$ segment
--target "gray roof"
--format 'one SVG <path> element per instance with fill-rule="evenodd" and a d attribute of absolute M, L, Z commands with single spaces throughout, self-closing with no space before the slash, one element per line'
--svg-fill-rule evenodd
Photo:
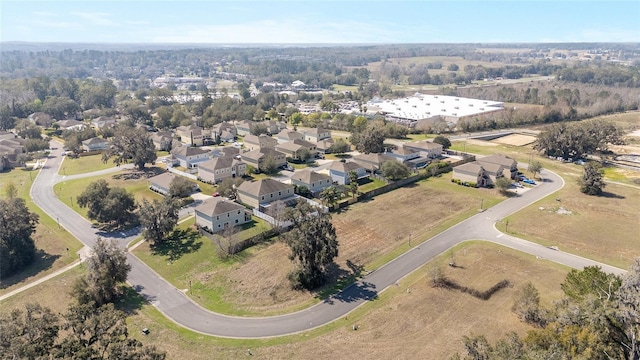
<path fill-rule="evenodd" d="M 330 176 L 313 171 L 308 169 L 304 169 L 295 173 L 291 178 L 292 179 L 297 180 L 304 183 L 309 184 L 319 181 L 330 179 Z"/>
<path fill-rule="evenodd" d="M 202 204 L 196 207 L 195 210 L 196 211 L 206 214 L 210 216 L 214 216 L 245 209 L 242 205 L 234 202 L 223 197 L 212 197 L 204 200 Z"/>
<path fill-rule="evenodd" d="M 454 169 L 455 170 L 463 171 L 471 173 L 478 174 L 482 172 L 483 168 L 481 164 L 476 161 L 472 162 L 471 162 L 456 166 Z"/>
<path fill-rule="evenodd" d="M 514 165 L 515 160 L 506 156 L 499 154 L 496 154 L 488 156 L 478 159 L 479 162 L 484 163 L 498 164 L 506 167 L 509 168 Z"/>
<path fill-rule="evenodd" d="M 84 145 L 99 144 L 106 143 L 108 142 L 106 139 L 97 137 L 95 137 L 82 141 L 83 146 Z"/>
<path fill-rule="evenodd" d="M 270 156 L 268 155 L 275 157 L 279 155 L 281 156 L 285 156 L 285 154 L 270 148 L 261 148 L 263 149 L 259 149 L 244 153 L 241 154 L 242 158 L 246 158 L 254 160 L 258 160 L 265 156 Z"/>
<path fill-rule="evenodd" d="M 423 140 L 424 141 L 410 142 L 403 144 L 404 147 L 421 149 L 424 150 L 442 149 L 442 145 L 429 141 Z"/>
<path fill-rule="evenodd" d="M 222 157 L 216 157 L 206 161 L 198 164 L 198 168 L 201 169 L 208 170 L 212 171 L 218 169 L 224 169 L 232 167 L 234 165 L 234 161 L 238 161 L 232 157 L 224 156 Z"/>
<path fill-rule="evenodd" d="M 332 170 L 338 171 L 346 174 L 352 171 L 356 171 L 359 169 L 364 168 L 359 164 L 355 162 L 346 162 L 334 161 L 331 165 L 329 169 Z"/>
<path fill-rule="evenodd" d="M 362 154 L 354 156 L 353 159 L 356 161 L 360 161 L 372 163 L 379 165 L 380 165 L 384 162 L 389 160 L 393 160 L 396 161 L 392 156 L 384 154 L 376 153 L 371 153 L 367 154 Z"/>
<path fill-rule="evenodd" d="M 171 183 L 176 176 L 175 174 L 169 172 L 165 172 L 160 174 L 153 177 L 149 178 L 150 184 L 155 185 L 165 189 L 169 189 Z"/>
<path fill-rule="evenodd" d="M 181 146 L 176 148 L 171 151 L 171 154 L 175 156 L 181 156 L 185 157 L 198 155 L 207 153 L 209 151 L 200 148 L 187 146 Z"/>
<path fill-rule="evenodd" d="M 251 195 L 257 198 L 262 195 L 273 193 L 279 191 L 285 191 L 288 189 L 292 190 L 293 186 L 278 181 L 273 179 L 268 178 L 255 181 L 246 181 L 239 185 L 237 190 Z"/>

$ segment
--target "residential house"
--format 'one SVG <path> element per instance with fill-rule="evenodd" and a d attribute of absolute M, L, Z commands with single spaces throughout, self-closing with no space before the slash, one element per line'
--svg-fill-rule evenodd
<path fill-rule="evenodd" d="M 30 114 L 27 118 L 28 120 L 37 125 L 42 126 L 46 128 L 50 127 L 54 122 L 54 121 L 51 117 L 51 116 L 43 112 L 38 112 Z"/>
<path fill-rule="evenodd" d="M 294 140 L 299 139 L 304 139 L 304 135 L 302 133 L 295 131 L 291 129 L 282 129 L 277 135 L 277 139 L 278 143 L 283 143 Z"/>
<path fill-rule="evenodd" d="M 298 186 L 303 186 L 310 190 L 314 195 L 320 192 L 333 184 L 331 177 L 328 175 L 316 172 L 309 169 L 306 169 L 295 172 L 291 179 L 291 184 Z"/>
<path fill-rule="evenodd" d="M 286 184 L 270 178 L 254 181 L 246 181 L 239 185 L 237 189 L 238 200 L 247 205 L 257 208 L 275 201 L 280 200 L 287 203 L 295 201 L 294 187 L 290 184 Z"/>
<path fill-rule="evenodd" d="M 285 154 L 270 148 L 265 148 L 261 149 L 255 150 L 241 154 L 241 159 L 248 165 L 252 166 L 259 171 L 265 171 L 265 161 L 268 159 L 273 159 L 275 167 L 281 167 L 286 165 L 287 163 Z"/>
<path fill-rule="evenodd" d="M 154 145 L 156 150 L 165 151 L 171 151 L 173 144 L 173 137 L 171 132 L 165 131 L 161 131 L 150 134 L 150 137 Z"/>
<path fill-rule="evenodd" d="M 413 148 L 408 148 L 404 146 L 399 146 L 399 147 L 391 151 L 384 153 L 387 155 L 392 157 L 406 165 L 411 168 L 420 168 L 424 167 L 430 163 L 431 159 L 425 156 L 421 156 L 421 152 Z"/>
<path fill-rule="evenodd" d="M 347 185 L 350 183 L 350 179 L 349 175 L 351 172 L 355 172 L 359 179 L 365 178 L 369 176 L 364 167 L 355 162 L 348 162 L 334 161 L 329 168 L 329 174 L 331 177 L 332 181 L 336 182 L 341 185 Z"/>
<path fill-rule="evenodd" d="M 59 127 L 59 129 L 64 130 L 75 130 L 79 131 L 85 128 L 87 126 L 84 122 L 76 120 L 62 120 L 55 122 Z"/>
<path fill-rule="evenodd" d="M 228 122 L 224 122 L 214 125 L 211 131 L 212 139 L 217 142 L 233 142 L 237 134 L 236 128 L 232 123 Z"/>
<path fill-rule="evenodd" d="M 235 127 L 236 125 L 236 131 L 238 136 L 245 136 L 250 134 L 254 124 L 254 122 L 246 120 L 241 120 L 243 121 L 236 122 Z"/>
<path fill-rule="evenodd" d="M 149 179 L 150 186 L 148 187 L 152 190 L 166 196 L 170 193 L 170 187 L 173 180 L 179 175 L 169 172 L 165 172 L 150 178 Z M 199 189 L 197 183 L 187 180 L 193 185 L 192 189 L 193 193 Z"/>
<path fill-rule="evenodd" d="M 305 130 L 303 132 L 304 136 L 304 140 L 316 143 L 322 140 L 331 138 L 331 134 L 330 130 L 326 130 L 321 128 L 313 128 L 315 129 L 311 129 Z"/>
<path fill-rule="evenodd" d="M 197 166 L 197 164 L 205 161 L 209 159 L 209 151 L 184 145 L 183 146 L 177 147 L 170 151 L 172 155 L 179 163 L 179 165 L 185 168 L 191 168 Z"/>
<path fill-rule="evenodd" d="M 317 153 L 316 144 L 301 139 L 297 139 L 276 146 L 276 150 L 281 152 L 285 154 L 286 156 L 296 160 L 300 159 L 300 155 L 303 150 L 309 151 L 311 159 L 315 157 Z"/>
<path fill-rule="evenodd" d="M 222 197 L 214 197 L 205 200 L 202 204 L 198 206 L 194 209 L 196 225 L 200 228 L 213 233 L 224 230 L 247 223 L 251 221 L 251 215 L 244 206 Z"/>
<path fill-rule="evenodd" d="M 9 168 L 14 167 L 19 165 L 18 160 L 19 155 L 25 152 L 24 147 L 25 140 L 20 138 L 15 137 L 15 135 L 4 134 L 4 138 L 0 138 L 0 162 L 2 162 L 2 170 Z M 10 136 L 14 136 L 14 138 L 10 138 Z"/>
<path fill-rule="evenodd" d="M 420 156 L 425 157 L 432 159 L 437 157 L 441 155 L 443 150 L 443 145 L 439 144 L 429 141 L 423 140 L 424 141 L 410 142 L 404 143 L 403 146 L 406 149 L 415 151 L 419 152 Z"/>
<path fill-rule="evenodd" d="M 250 151 L 265 148 L 275 148 L 278 143 L 276 139 L 268 135 L 262 134 L 258 136 L 249 134 L 245 136 L 243 141 L 245 148 L 249 149 Z"/>
<path fill-rule="evenodd" d="M 214 148 L 211 152 L 212 157 L 229 157 L 233 158 L 240 159 L 240 155 L 241 149 L 237 147 L 231 146 L 228 146 L 224 147 L 218 147 Z"/>
<path fill-rule="evenodd" d="M 453 168 L 452 177 L 453 179 L 458 180 L 464 183 L 475 184 L 478 186 L 486 186 L 492 183 L 485 171 L 482 165 L 476 161 L 456 166 Z"/>
<path fill-rule="evenodd" d="M 231 177 L 244 176 L 246 169 L 246 164 L 240 160 L 230 157 L 224 156 L 222 157 L 216 157 L 198 164 L 198 178 L 202 181 L 209 183 L 216 183 Z"/>
<path fill-rule="evenodd" d="M 495 164 L 503 166 L 505 171 L 504 176 L 514 179 L 516 178 L 518 171 L 517 165 L 517 161 L 509 157 L 499 154 L 493 154 L 495 155 L 486 156 L 477 160 L 478 161 L 483 164 Z"/>
<path fill-rule="evenodd" d="M 95 137 L 82 141 L 82 148 L 86 151 L 99 151 L 106 150 L 109 146 L 109 141 L 103 138 Z"/>
<path fill-rule="evenodd" d="M 330 150 L 331 146 L 336 142 L 331 138 L 327 138 L 329 139 L 324 139 L 317 142 L 316 143 L 316 149 L 320 152 L 325 153 L 325 154 L 330 152 Z"/>
<path fill-rule="evenodd" d="M 286 123 L 285 123 L 281 121 L 268 120 L 264 120 L 262 123 L 266 126 L 268 133 L 272 135 L 274 134 L 278 134 L 281 130 L 286 129 Z"/>
<path fill-rule="evenodd" d="M 105 116 L 101 116 L 91 120 L 91 124 L 94 128 L 99 129 L 107 128 L 111 128 L 115 126 L 117 122 L 114 118 Z"/>
<path fill-rule="evenodd" d="M 183 126 L 176 128 L 176 133 L 180 138 L 182 142 L 191 146 L 202 146 L 205 140 L 205 136 L 203 128 L 193 125 L 189 125 L 187 126 Z"/>
<path fill-rule="evenodd" d="M 390 160 L 396 161 L 395 158 L 386 154 L 374 153 L 370 153 L 368 154 L 362 154 L 353 156 L 353 162 L 355 162 L 366 169 L 368 171 L 372 173 L 380 170 L 383 163 Z"/>
<path fill-rule="evenodd" d="M 488 176 L 490 184 L 495 184 L 496 180 L 501 177 L 505 177 L 509 178 L 510 173 L 503 165 L 479 161 L 475 161 L 481 165 L 485 172 L 485 175 Z"/>

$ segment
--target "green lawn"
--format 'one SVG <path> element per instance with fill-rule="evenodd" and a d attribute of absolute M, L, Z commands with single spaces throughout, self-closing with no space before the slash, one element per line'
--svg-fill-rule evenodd
<path fill-rule="evenodd" d="M 37 171 L 32 171 L 20 169 L 14 169 L 8 172 L 0 172 L 0 198 L 6 198 L 6 185 L 11 184 L 15 185 L 18 191 L 18 197 L 25 199 L 28 209 L 39 216 L 39 222 L 36 227 L 36 231 L 33 236 L 36 247 L 39 251 L 34 262 L 21 272 L 3 279 L 0 289 L 0 295 L 36 280 L 77 260 L 76 252 L 84 246 L 73 236 L 58 225 L 57 221 L 44 213 L 30 198 L 29 191 L 34 179 L 38 175 Z"/>
<path fill-rule="evenodd" d="M 86 156 L 75 158 L 66 157 L 63 162 L 59 169 L 59 175 L 72 175 L 92 172 L 106 169 L 111 168 L 115 166 L 111 160 L 106 163 L 102 162 L 101 153 L 96 155 Z"/>
<path fill-rule="evenodd" d="M 77 204 L 77 198 L 91 183 L 100 179 L 106 180 L 109 185 L 113 187 L 124 187 L 127 192 L 133 193 L 136 201 L 140 202 L 145 199 L 150 201 L 154 199 L 161 200 L 162 196 L 148 189 L 149 184 L 147 179 L 123 180 L 125 179 L 114 179 L 112 175 L 105 175 L 101 176 L 91 177 L 60 182 L 54 186 L 54 192 L 63 203 L 72 208 L 87 219 L 87 208 L 80 208 Z"/>
<path fill-rule="evenodd" d="M 359 186 L 358 191 L 361 192 L 365 192 L 385 186 L 387 183 L 383 181 L 376 178 L 369 178 L 370 181 L 368 181 L 364 184 Z"/>
<path fill-rule="evenodd" d="M 182 242 L 183 250 L 178 249 L 170 255 L 160 254 L 152 249 L 146 241 L 132 252 L 154 270 L 178 289 L 191 289 L 185 293 L 195 301 L 204 307 L 216 312 L 235 315 L 261 315 L 237 307 L 224 300 L 225 289 L 228 284 L 215 281 L 211 284 L 205 284 L 210 277 L 220 273 L 225 269 L 240 263 L 244 259 L 257 251 L 260 246 L 255 246 L 234 255 L 226 256 L 219 256 L 219 248 L 213 241 L 203 236 L 199 236 L 192 242 Z M 233 237 L 238 240 L 244 240 L 267 230 L 271 227 L 262 220 L 254 217 L 251 225 L 244 226 Z M 178 229 L 187 230 L 194 224 L 195 219 L 191 219 L 179 225 Z M 179 253 L 179 257 L 174 254 Z"/>

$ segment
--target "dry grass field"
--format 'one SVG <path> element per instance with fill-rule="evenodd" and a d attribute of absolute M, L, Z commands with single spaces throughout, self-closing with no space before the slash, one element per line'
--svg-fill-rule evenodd
<path fill-rule="evenodd" d="M 446 276 L 462 285 L 484 290 L 507 278 L 513 286 L 499 291 L 486 302 L 456 291 L 430 287 L 427 271 L 432 264 L 428 264 L 399 282 L 398 286 L 387 289 L 378 299 L 367 304 L 347 316 L 319 329 L 292 336 L 255 341 L 219 339 L 189 332 L 162 318 L 156 310 L 147 306 L 130 318 L 130 328 L 135 336 L 168 352 L 168 358 L 210 359 L 214 353 L 216 359 L 235 359 L 249 356 L 248 348 L 255 357 L 263 359 L 356 358 L 391 359 L 444 359 L 463 350 L 462 335 L 484 334 L 491 342 L 511 331 L 523 334 L 531 328 L 520 321 L 510 312 L 514 291 L 526 281 L 532 281 L 540 291 L 544 305 L 550 305 L 551 301 L 561 297 L 560 284 L 568 271 L 564 268 L 509 249 L 486 243 L 471 242 L 457 247 L 454 252 L 456 262 L 463 267 L 454 269 L 445 266 L 451 256 L 449 252 L 433 261 L 444 268 Z M 151 335 L 141 336 L 137 330 L 145 327 L 151 329 Z M 353 332 L 354 324 L 360 328 Z"/>
<path fill-rule="evenodd" d="M 534 137 L 529 135 L 515 134 L 504 136 L 491 141 L 493 142 L 506 145 L 519 146 L 523 146 L 528 145 L 533 143 L 537 139 Z"/>

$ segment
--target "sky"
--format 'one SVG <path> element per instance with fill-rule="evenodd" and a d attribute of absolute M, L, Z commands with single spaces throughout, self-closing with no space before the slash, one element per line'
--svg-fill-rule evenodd
<path fill-rule="evenodd" d="M 585 1 L 569 0 L 438 1 L 434 0 L 393 1 L 371 0 L 279 1 L 209 0 L 187 1 L 150 1 L 101 0 L 65 1 L 0 0 L 0 41 L 96 43 L 274 44 L 453 43 L 550 42 L 640 42 L 640 0 Z"/>

